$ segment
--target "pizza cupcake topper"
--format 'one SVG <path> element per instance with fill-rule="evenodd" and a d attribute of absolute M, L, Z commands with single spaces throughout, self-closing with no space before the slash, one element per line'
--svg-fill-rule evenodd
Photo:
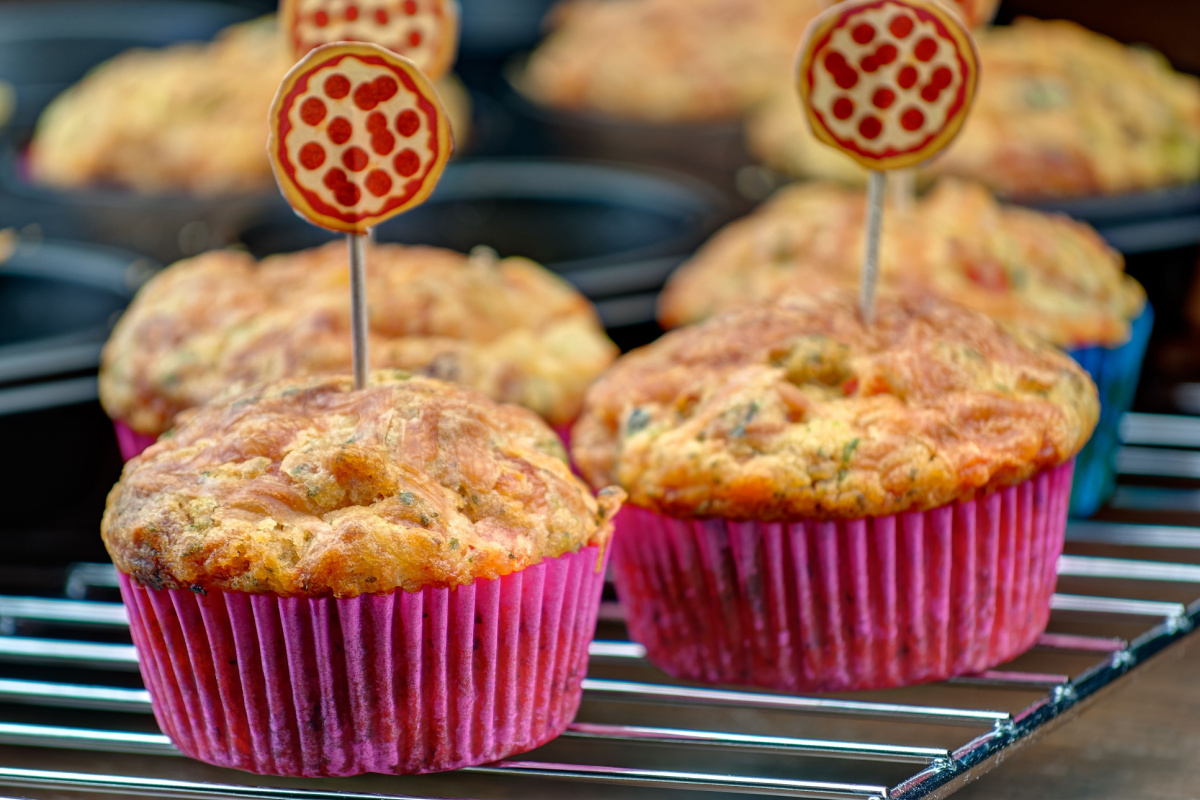
<path fill-rule="evenodd" d="M 365 384 L 367 357 L 365 298 L 365 241 L 370 228 L 423 202 L 433 190 L 453 149 L 449 121 L 430 83 L 411 61 L 374 44 L 342 42 L 312 49 L 285 77 L 271 106 L 268 151 L 277 182 L 296 212 L 317 226 L 349 234 L 356 388 Z"/>
<path fill-rule="evenodd" d="M 942 0 L 946 6 L 958 13 L 969 28 L 976 29 L 988 24 L 994 19 L 1000 0 Z M 827 5 L 834 5 L 840 0 L 834 0 Z"/>
<path fill-rule="evenodd" d="M 863 317 L 871 319 L 887 170 L 914 167 L 943 149 L 960 130 L 975 95 L 979 62 L 973 41 L 959 16 L 933 0 L 850 0 L 826 10 L 811 22 L 797 60 L 797 81 L 802 104 L 814 135 L 870 170 L 866 250 L 863 274 Z"/>
<path fill-rule="evenodd" d="M 301 58 L 316 47 L 336 42 L 361 41 L 374 43 L 407 57 L 431 80 L 437 80 L 449 71 L 456 57 L 459 31 L 459 14 L 456 0 L 281 0 L 280 11 L 282 25 L 297 59 Z"/>

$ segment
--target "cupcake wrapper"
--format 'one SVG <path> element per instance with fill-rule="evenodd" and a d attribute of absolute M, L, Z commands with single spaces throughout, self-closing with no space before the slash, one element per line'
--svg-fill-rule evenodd
<path fill-rule="evenodd" d="M 1113 493 L 1116 483 L 1115 455 L 1120 445 L 1119 430 L 1122 417 L 1132 406 L 1144 357 L 1153 325 L 1154 315 L 1148 303 L 1142 314 L 1132 322 L 1130 339 L 1124 344 L 1115 348 L 1096 347 L 1068 350 L 1068 354 L 1088 372 L 1098 387 L 1101 404 L 1100 418 L 1091 439 L 1077 457 L 1075 480 L 1071 497 L 1070 514 L 1074 517 L 1088 517 L 1095 513 Z"/>
<path fill-rule="evenodd" d="M 159 726 L 185 754 L 210 764 L 281 776 L 346 776 L 369 772 L 405 774 L 448 770 L 492 761 L 537 747 L 561 734 L 578 710 L 589 644 L 594 634 L 604 570 L 598 547 L 588 547 L 494 580 L 479 580 L 467 586 L 336 599 L 148 589 L 121 575 L 121 586 L 144 679 Z"/>
<path fill-rule="evenodd" d="M 1068 463 L 1001 492 L 927 511 L 853 520 L 779 523 L 676 519 L 628 505 L 620 512 L 612 559 L 631 637 L 643 644 L 652 663 L 677 678 L 712 683 L 753 685 L 794 692 L 875 689 L 926 682 L 983 671 L 1028 650 L 1046 627 L 1066 522 L 1073 464 Z"/>
<path fill-rule="evenodd" d="M 156 436 L 136 432 L 122 421 L 114 420 L 113 423 L 117 439 L 122 456 L 126 462 L 138 455 L 158 440 Z"/>

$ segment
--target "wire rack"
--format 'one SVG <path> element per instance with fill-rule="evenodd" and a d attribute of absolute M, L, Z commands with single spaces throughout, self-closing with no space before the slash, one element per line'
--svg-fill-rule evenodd
<path fill-rule="evenodd" d="M 115 597 L 116 575 L 109 565 L 83 564 L 71 568 L 62 598 L 0 596 L 0 786 L 52 796 L 83 794 L 188 798 L 221 797 L 290 800 L 444 797 L 502 798 L 558 795 L 568 790 L 577 798 L 751 795 L 837 800 L 910 800 L 945 797 L 1051 727 L 1066 722 L 1153 656 L 1191 634 L 1200 618 L 1200 528 L 1160 522 L 1161 515 L 1195 514 L 1200 502 L 1200 418 L 1133 414 L 1125 418 L 1119 463 L 1123 481 L 1104 521 L 1074 522 L 1070 526 L 1049 628 L 1034 650 L 1002 668 L 940 684 L 874 693 L 797 696 L 686 685 L 671 681 L 645 662 L 642 646 L 626 640 L 617 603 L 604 603 L 579 717 L 562 738 L 524 757 L 440 775 L 316 780 L 274 779 L 221 770 L 184 759 L 154 725 L 121 604 L 98 599 Z"/>

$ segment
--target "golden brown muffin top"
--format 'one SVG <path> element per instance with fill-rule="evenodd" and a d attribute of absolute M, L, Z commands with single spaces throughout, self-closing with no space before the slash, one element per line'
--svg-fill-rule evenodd
<path fill-rule="evenodd" d="M 365 390 L 353 391 L 350 377 L 330 376 L 270 384 L 234 394 L 185 415 L 174 432 L 131 461 L 109 497 L 102 523 L 103 540 L 117 568 L 149 587 L 337 597 L 468 584 L 477 579 L 492 579 L 589 545 L 606 546 L 623 493 L 614 488 L 595 496 L 571 473 L 558 437 L 533 413 L 515 406 L 498 404 L 467 388 L 401 373 L 376 372 Z"/>
<path fill-rule="evenodd" d="M 1028 331 L 1062 347 L 1119 345 L 1128 339 L 1131 320 L 1141 312 L 1146 299 L 1141 285 L 1124 273 L 1124 261 L 1090 226 L 1065 217 L 998 203 L 982 186 L 945 179 L 906 212 L 893 207 L 885 213 L 879 277 L 886 284 L 935 294 L 982 312 L 1000 322 Z M 858 284 L 864 245 L 865 193 L 833 184 L 809 183 L 784 188 L 753 214 L 726 227 L 673 274 L 660 299 L 660 320 L 666 328 L 691 323 L 739 305 L 764 301 L 781 295 Z"/>
<path fill-rule="evenodd" d="M 596 487 L 616 483 L 627 489 L 630 503 L 674 516 L 784 521 L 812 518 L 854 518 L 928 509 L 1017 483 L 1073 457 L 1087 441 L 1099 416 L 1098 393 L 1086 373 L 1068 357 L 1029 338 L 1008 334 L 981 314 L 930 297 L 882 295 L 872 327 L 863 327 L 853 293 L 834 291 L 736 310 L 695 326 L 680 329 L 624 357 L 588 391 L 583 414 L 572 432 L 572 453 L 580 470 Z"/>
<path fill-rule="evenodd" d="M 986 28 L 975 33 L 981 63 L 979 92 L 963 130 L 947 150 L 929 164 L 928 173 L 977 179 L 1002 195 L 1025 198 L 1111 194 L 1158 188 L 1200 179 L 1200 78 L 1175 72 L 1162 55 L 1140 47 L 1129 47 L 1070 22 L 1021 19 L 1011 26 Z M 846 157 L 815 140 L 799 108 L 794 87 L 781 81 L 772 97 L 748 122 L 749 149 L 771 166 L 792 175 L 862 182 L 866 173 Z"/>
<path fill-rule="evenodd" d="M 822 10 L 821 0 L 568 0 L 552 10 L 553 31 L 531 56 L 514 83 L 530 98 L 545 105 L 653 123 L 734 120 L 788 78 L 794 53 L 809 21 Z"/>
<path fill-rule="evenodd" d="M 275 190 L 275 183 L 267 153 L 269 108 L 281 81 L 295 62 L 273 16 L 228 27 L 211 42 L 175 44 L 161 49 L 133 49 L 104 62 L 52 102 L 41 116 L 30 151 L 30 170 L 35 181 L 59 187 L 113 186 L 149 193 L 178 191 L 207 195 Z M 436 84 L 460 143 L 464 139 L 469 113 L 469 100 L 451 75 Z"/>
<path fill-rule="evenodd" d="M 108 413 L 141 433 L 157 434 L 167 429 L 176 413 L 210 400 L 230 386 L 267 382 L 293 375 L 346 372 L 350 369 L 352 347 L 348 261 L 345 243 L 335 242 L 309 250 L 269 257 L 260 262 L 240 251 L 214 251 L 176 263 L 147 282 L 117 325 L 103 353 L 100 377 L 101 399 Z M 367 289 L 371 364 L 376 368 L 401 368 L 468 385 L 497 400 L 525 405 L 555 424 L 566 424 L 576 417 L 585 388 L 615 359 L 617 349 L 605 335 L 590 303 L 569 285 L 533 262 L 519 258 L 496 259 L 485 253 L 470 257 L 443 249 L 394 245 L 368 245 Z"/>

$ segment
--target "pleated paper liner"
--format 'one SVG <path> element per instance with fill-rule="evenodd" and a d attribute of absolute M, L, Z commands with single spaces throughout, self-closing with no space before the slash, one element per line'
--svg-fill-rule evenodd
<path fill-rule="evenodd" d="M 121 454 L 124 460 L 128 461 L 141 453 L 158 440 L 156 436 L 136 432 L 125 423 L 119 420 L 114 420 L 113 423 Z M 554 430 L 563 442 L 568 454 L 569 449 L 571 425 L 553 425 Z"/>
<path fill-rule="evenodd" d="M 1101 404 L 1101 415 L 1092 437 L 1078 456 L 1070 510 L 1072 517 L 1088 517 L 1095 513 L 1113 493 L 1116 483 L 1115 456 L 1120 444 L 1120 423 L 1123 416 L 1132 406 L 1144 357 L 1153 325 L 1154 316 L 1152 308 L 1147 304 L 1141 314 L 1132 322 L 1130 339 L 1116 348 L 1091 347 L 1068 350 L 1068 354 L 1088 372 L 1098 387 Z"/>
<path fill-rule="evenodd" d="M 631 637 L 645 646 L 651 662 L 674 677 L 700 682 L 752 685 L 793 692 L 820 692 L 886 688 L 940 680 L 989 669 L 1029 649 L 1046 627 L 1066 525 L 1073 461 L 1007 489 L 927 511 L 845 521 L 774 523 L 676 519 L 628 505 L 620 512 L 612 562 Z"/>
<path fill-rule="evenodd" d="M 559 735 L 573 719 L 580 703 L 588 646 L 594 635 L 604 571 L 599 550 L 593 545 L 494 580 L 479 580 L 468 586 L 335 599 L 282 598 L 277 595 L 149 589 L 121 574 L 121 587 L 144 680 L 160 727 L 185 754 L 210 764 L 281 776 L 346 776 L 369 772 L 406 774 L 441 771 L 488 762 L 536 748 Z"/>

